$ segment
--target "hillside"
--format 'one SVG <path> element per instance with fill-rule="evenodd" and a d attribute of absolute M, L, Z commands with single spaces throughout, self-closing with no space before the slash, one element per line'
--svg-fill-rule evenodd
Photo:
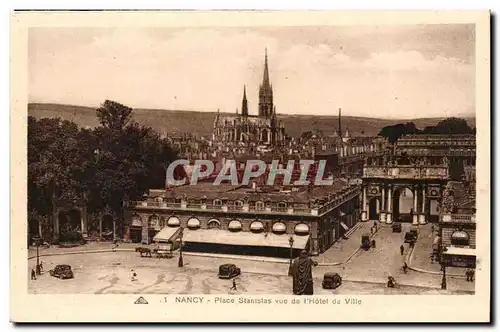
<path fill-rule="evenodd" d="M 206 136 L 211 135 L 215 112 L 198 112 L 174 110 L 134 109 L 133 119 L 143 125 L 149 126 L 161 133 L 188 132 Z M 31 103 L 28 107 L 28 115 L 38 118 L 45 118 L 58 117 L 72 121 L 83 127 L 88 126 L 92 127 L 98 125 L 94 108 L 79 106 L 56 104 Z M 284 123 L 287 134 L 297 136 L 306 131 L 322 131 L 325 135 L 333 134 L 338 125 L 338 116 L 308 115 L 278 115 L 279 119 Z M 413 121 L 418 128 L 422 129 L 426 126 L 434 125 L 443 118 L 422 118 L 410 120 L 384 119 L 342 116 L 342 125 L 344 129 L 347 127 L 351 133 L 359 133 L 363 130 L 366 135 L 376 135 L 384 126 Z M 475 118 L 466 118 L 471 126 L 475 126 Z"/>

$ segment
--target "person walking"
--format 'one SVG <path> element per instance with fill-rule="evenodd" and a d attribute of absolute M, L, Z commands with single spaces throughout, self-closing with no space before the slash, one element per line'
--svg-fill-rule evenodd
<path fill-rule="evenodd" d="M 404 245 L 401 245 L 400 247 L 400 251 L 401 255 L 404 255 Z"/>
<path fill-rule="evenodd" d="M 375 239 L 372 239 L 371 244 L 373 249 L 377 248 L 376 247 L 376 243 Z"/>
<path fill-rule="evenodd" d="M 234 278 L 232 281 L 232 287 L 229 289 L 232 290 L 236 291 L 237 289 L 236 282 Z"/>
<path fill-rule="evenodd" d="M 402 269 L 403 269 L 404 274 L 407 274 L 408 270 L 408 267 L 407 262 L 404 262 Z"/>
<path fill-rule="evenodd" d="M 44 272 L 43 267 L 43 263 L 41 260 L 39 266 L 40 264 L 40 272 L 43 273 Z"/>
<path fill-rule="evenodd" d="M 36 279 L 36 274 L 34 269 L 31 269 L 31 280 L 36 280 L 37 278 Z"/>

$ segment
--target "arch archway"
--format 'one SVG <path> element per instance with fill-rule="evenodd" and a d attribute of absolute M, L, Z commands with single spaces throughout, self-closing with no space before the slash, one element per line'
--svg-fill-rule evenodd
<path fill-rule="evenodd" d="M 395 189 L 394 193 L 393 206 L 393 220 L 396 221 L 408 222 L 412 222 L 411 210 L 413 209 L 414 199 L 414 195 L 413 190 L 407 187 L 400 187 Z"/>
<path fill-rule="evenodd" d="M 371 198 L 369 202 L 369 215 L 368 213 L 369 220 L 378 220 L 379 218 L 379 202 L 378 198 Z"/>

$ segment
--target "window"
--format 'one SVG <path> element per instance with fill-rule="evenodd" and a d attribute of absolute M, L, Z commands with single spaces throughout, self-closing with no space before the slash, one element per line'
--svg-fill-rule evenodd
<path fill-rule="evenodd" d="M 464 246 L 468 246 L 470 241 L 469 235 L 466 231 L 460 230 L 453 232 L 451 236 L 451 244 L 453 245 Z"/>
<path fill-rule="evenodd" d="M 220 199 L 216 199 L 213 201 L 213 205 L 216 206 L 220 206 L 222 205 L 222 201 Z"/>
<path fill-rule="evenodd" d="M 264 210 L 265 204 L 264 206 L 264 202 L 260 201 L 257 201 L 255 204 L 256 211 L 257 210 Z"/>
<path fill-rule="evenodd" d="M 238 200 L 234 202 L 234 206 L 239 207 L 243 206 L 243 202 L 239 200 Z"/>
<path fill-rule="evenodd" d="M 220 229 L 221 227 L 220 222 L 216 219 L 213 219 L 209 220 L 207 227 L 210 229 Z"/>

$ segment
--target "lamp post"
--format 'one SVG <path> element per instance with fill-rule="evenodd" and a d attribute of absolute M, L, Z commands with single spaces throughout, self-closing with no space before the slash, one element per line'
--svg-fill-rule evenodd
<path fill-rule="evenodd" d="M 292 236 L 291 235 L 289 239 L 290 249 L 290 259 L 288 275 L 291 276 L 292 276 L 292 262 L 293 246 L 294 240 Z"/>
<path fill-rule="evenodd" d="M 35 239 L 34 237 L 36 248 L 36 256 L 37 254 L 36 268 L 35 270 L 37 275 L 40 275 L 41 273 L 39 258 L 39 253 L 40 237 L 36 237 Z"/>
<path fill-rule="evenodd" d="M 183 267 L 183 262 L 182 249 L 183 245 L 182 241 L 183 237 L 183 228 L 181 228 L 179 236 L 180 243 L 179 254 L 178 267 Z"/>
<path fill-rule="evenodd" d="M 445 290 L 447 289 L 446 276 L 446 266 L 444 262 L 442 262 L 441 265 L 442 270 L 443 274 L 442 273 L 441 289 Z"/>

